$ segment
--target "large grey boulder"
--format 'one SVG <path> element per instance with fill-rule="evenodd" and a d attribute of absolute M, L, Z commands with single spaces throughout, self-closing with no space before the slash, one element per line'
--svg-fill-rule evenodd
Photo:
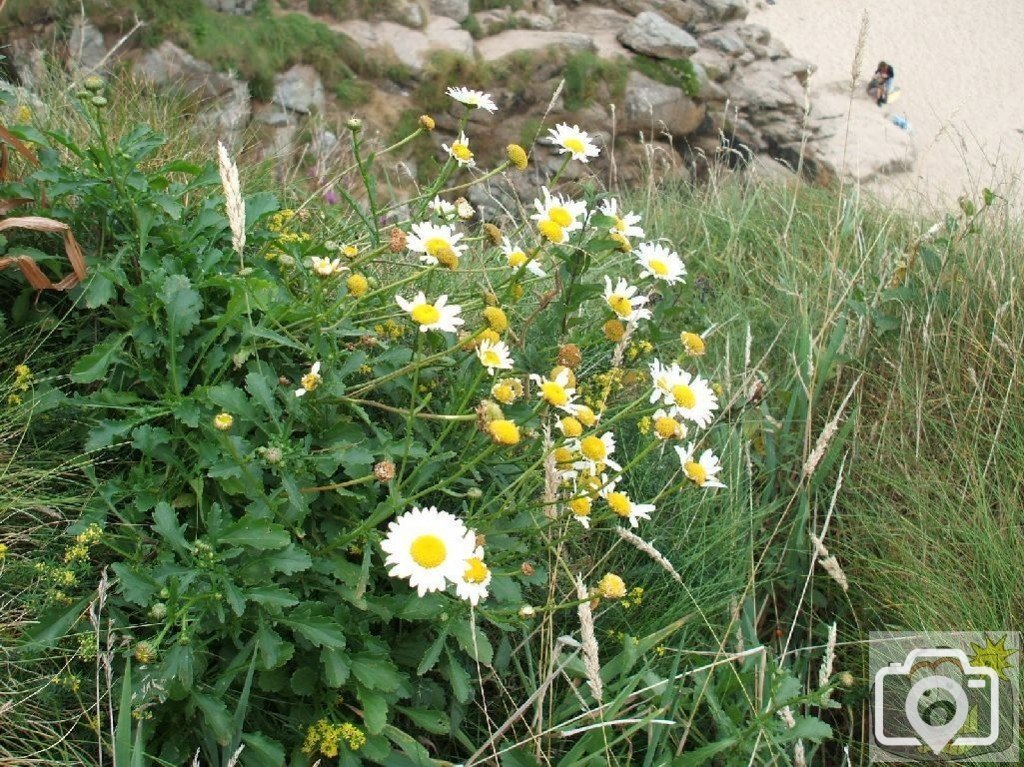
<path fill-rule="evenodd" d="M 274 83 L 273 102 L 286 109 L 305 114 L 312 112 L 323 113 L 326 105 L 325 93 L 322 80 L 316 69 L 311 66 L 298 64 L 288 70 L 275 76 Z"/>
<path fill-rule="evenodd" d="M 402 25 L 421 30 L 427 22 L 427 15 L 422 4 L 417 0 L 396 0 L 385 5 L 387 18 Z"/>
<path fill-rule="evenodd" d="M 73 19 L 71 32 L 68 42 L 68 69 L 77 70 L 95 71 L 108 53 L 103 36 L 99 29 L 88 20 L 78 15 Z"/>
<path fill-rule="evenodd" d="M 678 24 L 685 25 L 702 21 L 708 18 L 708 12 L 694 0 L 617 0 L 616 5 L 619 9 L 634 16 L 646 11 L 654 11 Z"/>
<path fill-rule="evenodd" d="M 706 113 L 705 107 L 689 98 L 682 89 L 658 82 L 634 71 L 629 73 L 623 98 L 623 129 L 628 132 L 642 131 L 655 137 L 664 131 L 676 136 L 686 135 L 697 129 L 703 121 Z"/>
<path fill-rule="evenodd" d="M 729 78 L 735 66 L 734 60 L 720 52 L 711 48 L 702 47 L 690 58 L 691 62 L 702 67 L 710 79 L 720 83 Z"/>
<path fill-rule="evenodd" d="M 740 108 L 754 114 L 764 115 L 771 111 L 793 112 L 802 110 L 805 98 L 804 90 L 799 81 L 790 70 L 769 61 L 759 61 L 748 66 L 737 69 L 725 86 L 731 100 Z"/>
<path fill-rule="evenodd" d="M 628 26 L 619 34 L 618 39 L 622 44 L 638 53 L 656 58 L 677 59 L 686 58 L 698 50 L 698 43 L 689 33 L 672 23 L 656 12 L 644 11 Z"/>
<path fill-rule="evenodd" d="M 515 53 L 542 52 L 555 47 L 573 52 L 595 51 L 596 47 L 593 39 L 589 35 L 573 32 L 521 30 L 508 30 L 497 35 L 479 40 L 476 45 L 477 55 L 485 62 L 495 61 Z"/>
<path fill-rule="evenodd" d="M 239 138 L 251 115 L 251 104 L 249 91 L 246 83 L 228 75 L 217 72 L 207 63 L 199 60 L 169 41 L 165 41 L 160 46 L 145 53 L 135 64 L 134 71 L 139 78 L 156 85 L 180 88 L 198 98 L 202 107 L 197 111 L 195 124 L 197 129 L 213 133 L 218 137 L 233 142 Z"/>
<path fill-rule="evenodd" d="M 739 20 L 746 18 L 748 11 L 746 0 L 696 0 L 708 13 L 712 19 L 720 21 Z"/>
<path fill-rule="evenodd" d="M 474 55 L 474 42 L 471 35 L 452 18 L 438 16 L 432 18 L 422 31 L 389 21 L 368 21 L 354 18 L 336 25 L 337 30 L 347 35 L 370 56 L 380 59 L 391 59 L 407 68 L 413 76 L 421 75 L 435 52 L 447 52 L 469 57 Z"/>
<path fill-rule="evenodd" d="M 744 41 L 734 29 L 728 28 L 721 28 L 701 36 L 700 41 L 702 46 L 711 48 L 733 57 L 740 57 L 747 52 L 747 47 Z"/>
<path fill-rule="evenodd" d="M 256 8 L 256 0 L 203 0 L 203 4 L 214 10 L 235 15 L 248 15 Z"/>
<path fill-rule="evenodd" d="M 466 19 L 470 13 L 470 4 L 469 0 L 430 0 L 430 14 L 437 16 L 444 16 L 455 20 L 460 23 Z"/>

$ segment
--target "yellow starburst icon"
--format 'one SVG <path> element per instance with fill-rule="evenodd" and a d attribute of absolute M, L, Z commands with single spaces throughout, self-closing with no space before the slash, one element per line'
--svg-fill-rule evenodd
<path fill-rule="evenodd" d="M 1005 646 L 1007 636 L 1003 635 L 995 642 L 986 634 L 985 644 L 981 645 L 971 642 L 971 652 L 970 659 L 973 666 L 985 666 L 994 670 L 1002 680 L 1008 680 L 1005 671 L 1013 665 L 1007 660 L 1018 652 Z"/>

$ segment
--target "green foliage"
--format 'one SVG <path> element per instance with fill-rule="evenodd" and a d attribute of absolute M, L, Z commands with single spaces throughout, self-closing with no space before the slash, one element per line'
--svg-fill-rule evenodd
<path fill-rule="evenodd" d="M 624 91 L 629 69 L 623 62 L 601 58 L 596 54 L 588 51 L 574 54 L 568 58 L 564 68 L 565 88 L 565 107 L 570 110 L 580 109 L 595 101 L 602 93 L 603 88 L 614 99 L 619 99 Z"/>
<path fill-rule="evenodd" d="M 637 54 L 632 61 L 632 67 L 637 71 L 652 79 L 665 84 L 680 88 L 691 98 L 696 98 L 699 94 L 701 85 L 693 64 L 689 59 L 657 59 Z"/>

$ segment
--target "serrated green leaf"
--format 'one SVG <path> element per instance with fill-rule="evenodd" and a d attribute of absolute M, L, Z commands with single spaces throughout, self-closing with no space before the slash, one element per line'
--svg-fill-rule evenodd
<path fill-rule="evenodd" d="M 279 742 L 260 733 L 255 733 L 244 733 L 241 739 L 246 748 L 242 754 L 241 761 L 247 767 L 278 767 L 285 763 L 285 749 Z"/>
<path fill-rule="evenodd" d="M 248 517 L 243 517 L 221 533 L 218 538 L 219 542 L 223 544 L 248 547 L 263 550 L 271 550 L 283 548 L 291 542 L 291 535 L 282 525 L 263 519 Z"/>
<path fill-rule="evenodd" d="M 116 359 L 126 338 L 126 334 L 118 334 L 96 345 L 91 352 L 80 359 L 72 368 L 70 375 L 72 381 L 79 384 L 88 384 L 99 380 L 105 376 L 110 366 Z"/>
<path fill-rule="evenodd" d="M 364 723 L 369 733 L 378 734 L 382 732 L 387 723 L 387 716 L 388 706 L 386 698 L 381 693 L 358 686 L 357 691 L 357 696 L 363 708 Z"/>
<path fill-rule="evenodd" d="M 474 626 L 469 620 L 453 620 L 450 625 L 452 633 L 458 641 L 460 647 L 473 659 L 485 665 L 490 665 L 493 661 L 493 648 L 489 639 L 479 628 Z"/>
<path fill-rule="evenodd" d="M 447 627 L 445 627 L 424 654 L 416 670 L 417 675 L 421 676 L 433 668 L 436 664 L 445 646 L 445 643 L 449 633 Z"/>
<path fill-rule="evenodd" d="M 193 692 L 192 699 L 197 708 L 202 712 L 206 726 L 210 729 L 218 743 L 222 746 L 227 745 L 232 735 L 232 728 L 231 717 L 224 703 L 211 695 Z"/>
<path fill-rule="evenodd" d="M 169 543 L 174 550 L 181 554 L 191 550 L 191 546 L 185 538 L 183 532 L 185 525 L 179 525 L 179 520 L 175 511 L 167 502 L 159 502 L 153 511 L 154 530 Z"/>
<path fill-rule="evenodd" d="M 449 734 L 451 727 L 450 720 L 444 712 L 438 710 L 418 708 L 399 707 L 395 707 L 413 722 L 416 726 L 433 734 Z"/>
<path fill-rule="evenodd" d="M 144 607 L 149 605 L 153 596 L 160 588 L 159 584 L 146 573 L 138 573 L 123 562 L 115 562 L 110 566 L 117 577 L 120 592 L 128 602 Z"/>
<path fill-rule="evenodd" d="M 286 625 L 318 647 L 328 647 L 338 649 L 344 649 L 346 645 L 346 638 L 342 626 L 332 618 L 325 616 L 311 615 L 299 616 L 290 616 L 280 622 Z"/>
<path fill-rule="evenodd" d="M 364 653 L 360 653 L 351 657 L 351 670 L 354 676 L 367 688 L 384 692 L 394 692 L 402 686 L 404 678 L 393 664 L 387 658 L 380 658 Z"/>
<path fill-rule="evenodd" d="M 299 601 L 291 592 L 283 588 L 272 586 L 254 587 L 245 592 L 246 599 L 266 607 L 276 608 L 280 609 L 297 605 Z"/>
<path fill-rule="evenodd" d="M 183 337 L 198 324 L 203 303 L 200 294 L 196 291 L 188 277 L 181 275 L 171 275 L 166 278 L 160 293 L 161 300 L 164 305 L 168 320 L 168 332 L 173 337 Z"/>
<path fill-rule="evenodd" d="M 321 660 L 324 667 L 324 674 L 325 682 L 330 686 L 336 688 L 342 687 L 348 681 L 350 674 L 349 658 L 342 651 L 325 647 L 321 652 Z"/>

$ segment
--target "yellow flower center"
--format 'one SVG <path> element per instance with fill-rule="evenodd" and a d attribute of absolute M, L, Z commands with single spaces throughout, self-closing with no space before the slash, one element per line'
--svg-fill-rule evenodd
<path fill-rule="evenodd" d="M 699 486 L 703 486 L 707 480 L 707 472 L 701 464 L 693 461 L 689 461 L 684 466 L 684 472 L 693 482 Z"/>
<path fill-rule="evenodd" d="M 628 297 L 618 294 L 613 294 L 607 298 L 607 303 L 618 316 L 625 317 L 629 315 L 632 311 L 632 306 Z"/>
<path fill-rule="evenodd" d="M 693 356 L 702 356 L 705 352 L 705 343 L 701 336 L 693 332 L 685 331 L 681 333 L 681 340 L 685 350 L 689 354 Z"/>
<path fill-rule="evenodd" d="M 410 546 L 410 555 L 417 564 L 424 568 L 435 568 L 444 562 L 446 557 L 446 548 L 442 539 L 434 535 L 427 534 L 417 537 Z"/>
<path fill-rule="evenodd" d="M 553 220 L 549 219 L 543 219 L 537 223 L 538 230 L 543 237 L 552 243 L 559 244 L 565 240 L 566 236 L 564 228 Z"/>
<path fill-rule="evenodd" d="M 497 400 L 503 404 L 511 404 L 515 399 L 515 395 L 513 389 L 509 384 L 502 383 L 495 385 L 492 389 L 492 394 Z"/>
<path fill-rule="evenodd" d="M 516 445 L 520 440 L 520 432 L 518 426 L 512 421 L 505 419 L 498 419 L 490 422 L 488 427 L 495 442 L 506 445 Z"/>
<path fill-rule="evenodd" d="M 558 447 L 553 452 L 554 457 L 556 464 L 563 466 L 573 463 L 573 454 L 568 448 L 562 447 Z"/>
<path fill-rule="evenodd" d="M 652 272 L 660 276 L 665 276 L 668 272 L 668 268 L 665 262 L 658 259 L 651 259 L 648 264 Z"/>
<path fill-rule="evenodd" d="M 311 372 L 304 375 L 300 380 L 302 388 L 309 392 L 313 391 L 318 387 L 322 380 L 321 375 Z"/>
<path fill-rule="evenodd" d="M 618 244 L 618 249 L 622 252 L 628 253 L 632 251 L 632 246 L 628 238 L 622 233 L 616 231 L 610 234 L 610 239 L 611 239 Z"/>
<path fill-rule="evenodd" d="M 347 281 L 347 287 L 349 292 L 353 297 L 358 298 L 365 294 L 369 287 L 367 278 L 360 274 L 353 274 Z"/>
<path fill-rule="evenodd" d="M 582 434 L 583 427 L 579 420 L 570 416 L 560 419 L 563 434 L 567 437 L 573 438 L 578 437 Z"/>
<path fill-rule="evenodd" d="M 469 149 L 467 145 L 457 141 L 452 143 L 451 153 L 455 158 L 461 162 L 466 163 L 473 159 L 473 152 Z"/>
<path fill-rule="evenodd" d="M 590 515 L 592 503 L 590 498 L 584 496 L 569 501 L 568 505 L 572 513 L 578 516 L 586 517 Z"/>
<path fill-rule="evenodd" d="M 628 227 L 626 223 L 623 219 L 616 216 L 615 221 L 614 228 L 619 232 L 624 233 Z"/>
<path fill-rule="evenodd" d="M 562 384 L 552 381 L 545 381 L 541 386 L 541 396 L 550 404 L 556 406 L 563 406 L 569 402 L 569 396 Z"/>
<path fill-rule="evenodd" d="M 668 417 L 660 417 L 655 422 L 654 427 L 658 436 L 663 439 L 669 439 L 678 436 L 680 429 L 680 425 L 675 419 Z"/>
<path fill-rule="evenodd" d="M 497 352 L 492 349 L 486 349 L 481 356 L 481 361 L 485 367 L 499 367 L 502 363 L 502 358 Z"/>
<path fill-rule="evenodd" d="M 507 255 L 508 265 L 513 268 L 519 268 L 525 265 L 528 259 L 523 251 L 515 251 Z"/>
<path fill-rule="evenodd" d="M 628 517 L 632 509 L 632 504 L 626 493 L 616 492 L 612 492 L 607 495 L 606 500 L 610 508 L 618 515 L 622 517 Z"/>
<path fill-rule="evenodd" d="M 626 595 L 626 587 L 622 578 L 614 573 L 609 573 L 602 577 L 598 584 L 598 588 L 602 596 L 609 599 L 619 599 Z"/>
<path fill-rule="evenodd" d="M 563 146 L 575 154 L 583 154 L 585 151 L 585 145 L 581 139 L 574 137 L 564 139 Z"/>
<path fill-rule="evenodd" d="M 441 317 L 440 311 L 434 306 L 430 304 L 420 304 L 411 310 L 410 315 L 415 322 L 421 325 L 428 325 L 433 324 L 439 321 Z"/>
<path fill-rule="evenodd" d="M 584 405 L 580 405 L 577 410 L 576 417 L 584 426 L 589 428 L 594 426 L 597 421 L 597 417 L 592 409 L 588 406 Z"/>
<path fill-rule="evenodd" d="M 564 207 L 553 207 L 548 212 L 548 218 L 561 227 L 566 228 L 572 225 L 574 218 L 572 214 Z"/>
<path fill-rule="evenodd" d="M 501 333 L 508 329 L 508 320 L 504 311 L 500 307 L 489 306 L 483 310 L 483 316 L 489 327 L 496 332 Z"/>
<path fill-rule="evenodd" d="M 486 579 L 489 573 L 488 569 L 481 559 L 473 557 L 466 561 L 467 567 L 465 572 L 463 578 L 467 583 L 483 583 Z"/>
<path fill-rule="evenodd" d="M 591 460 L 596 462 L 604 460 L 607 456 L 607 451 L 604 443 L 600 438 L 593 436 L 588 436 L 581 441 L 580 448 L 583 455 Z"/>
<path fill-rule="evenodd" d="M 450 244 L 446 239 L 438 237 L 428 239 L 424 244 L 425 249 L 427 254 L 439 260 L 443 257 L 451 258 L 456 255 Z"/>
<path fill-rule="evenodd" d="M 684 384 L 678 384 L 673 387 L 671 392 L 675 403 L 679 406 L 688 409 L 693 408 L 696 404 L 696 397 L 691 387 Z"/>

